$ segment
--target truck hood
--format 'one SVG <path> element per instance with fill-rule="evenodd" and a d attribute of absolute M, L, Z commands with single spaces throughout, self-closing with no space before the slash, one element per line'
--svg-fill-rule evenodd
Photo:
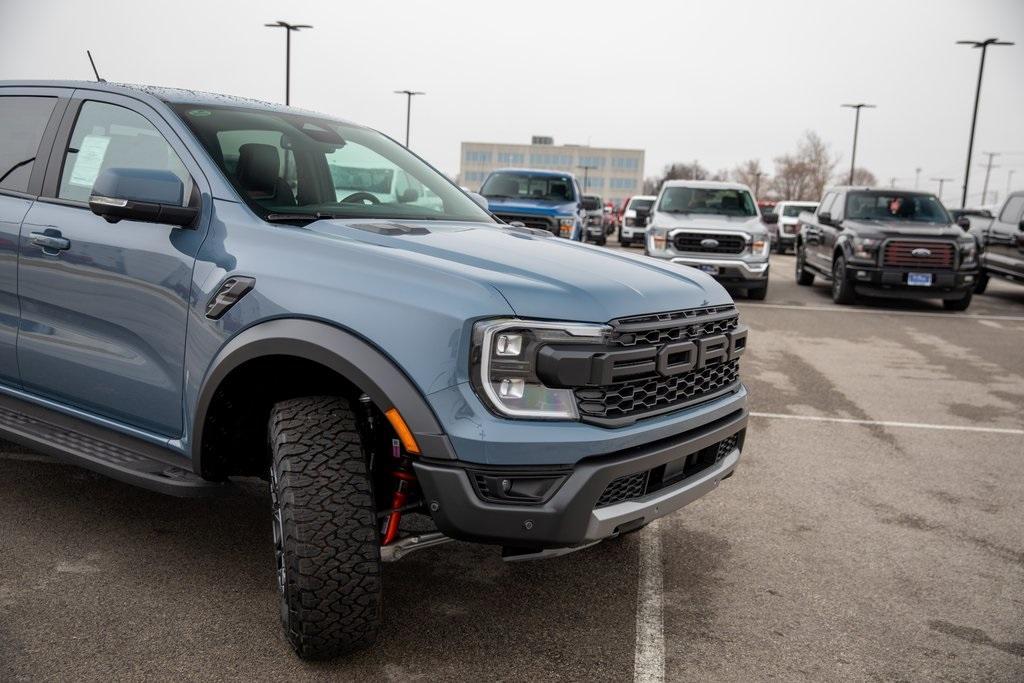
<path fill-rule="evenodd" d="M 898 237 L 929 238 L 956 238 L 966 234 L 958 225 L 926 223 L 910 221 L 893 221 L 859 220 L 846 219 L 842 223 L 842 228 L 855 231 L 858 236 L 863 237 L 887 238 Z"/>
<path fill-rule="evenodd" d="M 429 269 L 432 276 L 444 273 L 470 283 L 497 290 L 520 317 L 591 322 L 605 322 L 618 317 L 732 303 L 729 294 L 712 278 L 690 267 L 538 234 L 528 230 L 490 224 L 431 221 L 374 221 L 354 219 L 317 221 L 304 228 L 338 249 L 340 262 L 346 258 L 379 259 L 382 283 L 386 283 L 387 272 L 396 267 Z M 346 253 L 358 245 L 357 254 Z"/>
<path fill-rule="evenodd" d="M 704 214 L 688 214 L 668 213 L 658 211 L 652 224 L 660 228 L 674 229 L 679 228 L 710 231 L 721 230 L 741 231 L 753 234 L 766 232 L 766 227 L 757 216 L 747 217 Z"/>
<path fill-rule="evenodd" d="M 577 209 L 577 204 L 572 202 L 561 203 L 546 201 L 535 201 L 519 199 L 500 199 L 488 198 L 489 210 L 493 213 L 516 213 L 545 216 L 565 216 L 574 215 Z"/>

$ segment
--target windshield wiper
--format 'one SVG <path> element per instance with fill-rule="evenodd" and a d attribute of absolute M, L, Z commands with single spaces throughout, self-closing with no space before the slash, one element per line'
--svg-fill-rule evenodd
<path fill-rule="evenodd" d="M 482 195 L 486 198 L 509 199 L 514 199 L 517 198 L 509 195 L 499 194 L 493 194 L 485 193 Z"/>
<path fill-rule="evenodd" d="M 271 222 L 286 222 L 300 220 L 313 221 L 327 219 L 335 219 L 343 217 L 334 214 L 319 212 L 312 214 L 288 213 L 271 213 L 264 217 L 264 220 Z"/>

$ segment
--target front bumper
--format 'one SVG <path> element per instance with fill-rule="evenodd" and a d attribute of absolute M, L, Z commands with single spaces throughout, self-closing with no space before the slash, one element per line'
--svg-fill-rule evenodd
<path fill-rule="evenodd" d="M 888 298 L 935 299 L 959 299 L 975 287 L 979 272 L 977 268 L 959 271 L 898 268 L 883 268 L 850 263 L 847 267 L 847 277 L 853 284 L 856 292 L 869 296 Z M 908 286 L 908 273 L 930 273 L 932 277 L 932 286 Z"/>
<path fill-rule="evenodd" d="M 639 226 L 624 226 L 621 228 L 622 238 L 631 240 L 642 239 L 645 237 L 647 228 Z"/>
<path fill-rule="evenodd" d="M 713 266 L 718 270 L 714 273 L 710 273 L 716 280 L 724 284 L 743 285 L 758 285 L 768 280 L 769 274 L 769 262 L 766 257 L 764 261 L 748 261 L 737 259 L 722 259 L 687 256 L 669 256 L 668 258 L 671 262 L 698 268 L 702 266 Z"/>
<path fill-rule="evenodd" d="M 514 478 L 518 473 L 515 467 L 480 467 L 473 465 L 454 466 L 437 462 L 418 462 L 414 464 L 417 477 L 438 529 L 452 538 L 525 549 L 564 548 L 587 545 L 636 528 L 685 506 L 716 488 L 722 479 L 732 474 L 740 458 L 748 415 L 746 408 L 741 408 L 717 420 L 675 436 L 615 453 L 583 459 L 573 466 L 545 468 L 542 472 L 564 476 L 564 480 L 547 502 L 535 505 L 501 504 L 483 500 L 471 479 L 481 472 L 494 476 Z M 644 488 L 641 494 L 597 507 L 610 484 L 646 473 Z M 702 469 L 680 479 L 659 480 L 688 458 L 705 457 L 717 449 L 724 450 Z M 538 474 L 538 468 L 519 468 L 525 474 Z"/>

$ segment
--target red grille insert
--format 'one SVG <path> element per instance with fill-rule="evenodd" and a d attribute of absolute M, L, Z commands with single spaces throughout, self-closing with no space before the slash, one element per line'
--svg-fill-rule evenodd
<path fill-rule="evenodd" d="M 884 254 L 884 264 L 889 266 L 908 267 L 916 267 L 932 269 L 950 269 L 954 267 L 955 253 L 955 247 L 952 243 L 928 241 L 893 240 L 885 243 Z"/>

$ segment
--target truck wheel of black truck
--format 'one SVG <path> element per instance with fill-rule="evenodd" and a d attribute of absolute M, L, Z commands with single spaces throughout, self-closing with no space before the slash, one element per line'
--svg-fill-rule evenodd
<path fill-rule="evenodd" d="M 371 646 L 377 637 L 381 622 L 381 568 L 380 545 L 370 473 L 357 426 L 356 415 L 345 398 L 331 396 L 313 396 L 278 402 L 271 410 L 268 429 L 272 462 L 270 482 L 273 510 L 274 542 L 281 616 L 286 637 L 299 656 L 305 659 L 328 659 Z"/>
<path fill-rule="evenodd" d="M 847 274 L 846 261 L 844 255 L 837 255 L 834 260 L 833 269 L 832 294 L 833 301 L 837 304 L 846 305 L 855 303 L 856 297 L 853 284 L 849 279 Z"/>

